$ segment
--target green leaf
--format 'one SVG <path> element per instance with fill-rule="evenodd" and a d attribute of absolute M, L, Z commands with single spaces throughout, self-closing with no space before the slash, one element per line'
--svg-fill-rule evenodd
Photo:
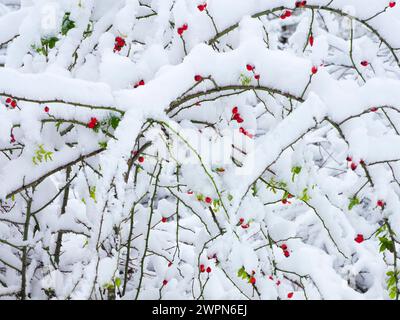
<path fill-rule="evenodd" d="M 116 287 L 120 287 L 121 285 L 121 280 L 118 276 L 115 280 L 115 285 Z"/>
<path fill-rule="evenodd" d="M 244 267 L 241 267 L 238 271 L 237 275 L 239 276 L 237 277 L 243 277 L 243 273 L 244 275 L 246 273 Z"/>
<path fill-rule="evenodd" d="M 115 116 L 112 116 L 110 117 L 108 122 L 111 127 L 115 130 L 118 126 L 121 120 L 120 118 Z"/>
<path fill-rule="evenodd" d="M 297 167 L 293 167 L 291 170 L 292 174 L 292 182 L 294 182 L 295 176 L 299 174 L 300 174 L 300 173 L 302 169 L 300 166 L 295 166 Z"/>
<path fill-rule="evenodd" d="M 71 29 L 75 28 L 75 23 L 74 21 L 70 19 L 70 13 L 68 12 L 64 15 L 63 19 L 61 31 L 62 35 L 65 36 Z"/>
<path fill-rule="evenodd" d="M 305 188 L 302 193 L 302 197 L 301 195 L 300 200 L 304 202 L 308 202 L 311 199 L 309 195 L 308 194 L 308 188 Z"/>
<path fill-rule="evenodd" d="M 252 189 L 252 193 L 253 197 L 256 197 L 258 192 L 258 190 L 256 184 L 257 183 L 254 183 L 251 188 Z"/>
<path fill-rule="evenodd" d="M 52 37 L 48 39 L 48 45 L 50 49 L 53 49 L 55 47 L 56 43 L 59 39 L 56 37 Z"/>
<path fill-rule="evenodd" d="M 348 206 L 348 210 L 352 210 L 353 207 L 360 204 L 360 202 L 358 198 L 356 197 L 354 197 L 350 199 L 350 202 Z"/>
<path fill-rule="evenodd" d="M 251 84 L 252 78 L 248 77 L 243 74 L 241 74 L 240 77 L 240 81 L 243 86 L 247 86 Z"/>
<path fill-rule="evenodd" d="M 90 198 L 91 198 L 96 202 L 97 202 L 96 199 L 96 186 L 92 186 L 89 188 Z"/>
<path fill-rule="evenodd" d="M 99 145 L 102 149 L 106 149 L 108 144 L 107 142 L 100 142 L 98 143 Z"/>

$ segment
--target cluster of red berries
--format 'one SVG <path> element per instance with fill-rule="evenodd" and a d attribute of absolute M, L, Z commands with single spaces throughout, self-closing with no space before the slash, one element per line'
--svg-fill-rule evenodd
<path fill-rule="evenodd" d="M 6 101 L 6 106 L 9 107 L 15 108 L 17 107 L 17 103 L 16 100 L 9 98 L 7 98 Z"/>
<path fill-rule="evenodd" d="M 364 236 L 361 234 L 357 234 L 356 238 L 354 239 L 357 243 L 361 243 L 364 242 Z"/>
<path fill-rule="evenodd" d="M 202 12 L 202 11 L 206 10 L 207 6 L 207 3 L 202 3 L 204 4 L 201 4 L 197 6 L 198 10 Z"/>
<path fill-rule="evenodd" d="M 296 1 L 295 4 L 296 8 L 298 8 L 305 7 L 307 3 L 307 1 Z"/>
<path fill-rule="evenodd" d="M 234 120 L 238 122 L 239 124 L 244 122 L 244 121 L 239 112 L 237 106 L 234 106 L 232 110 L 232 115 L 231 120 Z M 249 137 L 249 138 L 253 138 L 253 135 L 246 130 L 242 127 L 239 128 L 240 133 L 241 133 Z"/>
<path fill-rule="evenodd" d="M 184 24 L 180 27 L 177 29 L 177 32 L 181 37 L 185 31 L 188 30 L 188 26 L 186 23 Z"/>
<path fill-rule="evenodd" d="M 284 19 L 289 18 L 292 14 L 293 13 L 289 10 L 285 10 L 281 15 L 280 18 L 284 20 Z"/>
<path fill-rule="evenodd" d="M 200 272 L 202 273 L 207 272 L 208 274 L 211 273 L 212 270 L 211 267 L 207 267 L 206 269 L 204 264 L 201 264 L 200 267 Z"/>
<path fill-rule="evenodd" d="M 255 66 L 250 64 L 247 64 L 246 67 L 246 69 L 254 74 L 254 78 L 257 80 L 260 80 L 260 75 L 256 73 L 255 68 Z"/>
<path fill-rule="evenodd" d="M 247 229 L 251 226 L 250 225 L 249 223 L 245 223 L 244 218 L 240 218 L 239 221 L 238 225 L 240 225 L 243 229 Z"/>
<path fill-rule="evenodd" d="M 288 248 L 286 244 L 282 244 L 280 247 L 283 251 L 283 253 L 285 257 L 289 257 L 290 255 L 290 251 L 289 253 Z"/>
<path fill-rule="evenodd" d="M 239 112 L 238 111 L 238 107 L 236 106 L 234 107 L 233 107 L 232 111 L 232 115 L 231 120 L 234 120 L 238 122 L 239 124 L 244 122 L 244 121 Z"/>
<path fill-rule="evenodd" d="M 396 3 L 397 2 L 391 1 L 393 2 L 389 2 L 389 7 L 391 8 L 395 7 Z"/>
<path fill-rule="evenodd" d="M 121 50 L 126 44 L 125 40 L 121 37 L 119 37 L 119 36 L 115 38 L 114 52 L 120 52 Z"/>
<path fill-rule="evenodd" d="M 134 85 L 134 88 L 136 88 L 140 86 L 144 86 L 145 85 L 145 81 L 143 79 L 141 80 Z"/>
<path fill-rule="evenodd" d="M 88 125 L 87 123 L 88 128 L 93 129 L 98 125 L 98 121 L 97 118 L 93 117 L 92 117 L 88 123 Z"/>
<path fill-rule="evenodd" d="M 291 203 L 288 199 L 294 198 L 293 197 L 293 195 L 292 194 L 288 194 L 287 196 L 288 197 L 281 200 L 282 204 L 291 204 Z"/>
<path fill-rule="evenodd" d="M 357 163 L 353 162 L 351 157 L 349 156 L 346 158 L 347 162 L 351 162 L 350 167 L 352 171 L 355 171 L 356 170 L 358 166 Z M 360 160 L 359 164 L 364 165 L 365 165 L 365 161 L 364 160 Z"/>

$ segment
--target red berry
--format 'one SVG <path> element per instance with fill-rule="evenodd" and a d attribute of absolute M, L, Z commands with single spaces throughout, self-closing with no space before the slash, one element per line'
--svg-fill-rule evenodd
<path fill-rule="evenodd" d="M 200 267 L 200 272 L 203 273 L 205 272 L 205 268 L 204 264 L 201 264 Z"/>
<path fill-rule="evenodd" d="M 286 250 L 285 249 L 284 254 L 285 257 L 289 257 L 290 256 L 290 252 Z"/>
<path fill-rule="evenodd" d="M 256 282 L 256 281 L 255 277 L 251 277 L 249 281 L 253 286 Z"/>
<path fill-rule="evenodd" d="M 362 243 L 364 240 L 364 238 L 362 234 L 358 234 L 356 238 L 354 240 L 358 243 Z"/>
<path fill-rule="evenodd" d="M 244 223 L 244 218 L 240 218 L 239 223 L 242 224 Z"/>
<path fill-rule="evenodd" d="M 233 106 L 232 113 L 233 114 L 238 114 L 238 108 L 236 105 L 234 108 Z"/>
<path fill-rule="evenodd" d="M 144 80 L 141 80 L 138 82 L 138 86 L 144 86 L 145 85 L 145 81 Z"/>
<path fill-rule="evenodd" d="M 369 64 L 369 62 L 365 60 L 363 61 L 361 61 L 361 65 L 365 67 L 367 67 Z"/>
<path fill-rule="evenodd" d="M 199 82 L 203 80 L 203 77 L 200 75 L 195 75 L 194 80 L 197 82 Z"/>
<path fill-rule="evenodd" d="M 377 112 L 378 110 L 378 108 L 377 107 L 373 107 L 369 110 L 372 112 Z"/>
<path fill-rule="evenodd" d="M 246 68 L 248 71 L 253 71 L 255 68 L 253 65 L 248 64 L 247 63 Z"/>
<path fill-rule="evenodd" d="M 273 280 L 273 276 L 271 274 L 269 277 L 270 280 Z"/>
<path fill-rule="evenodd" d="M 385 204 L 383 200 L 378 200 L 377 202 L 377 206 L 381 207 L 382 208 L 383 208 Z"/>
<path fill-rule="evenodd" d="M 277 287 L 278 286 L 282 283 L 281 282 L 279 279 L 276 283 Z"/>
<path fill-rule="evenodd" d="M 314 37 L 311 35 L 309 38 L 309 42 L 310 46 L 313 46 L 314 44 Z"/>
<path fill-rule="evenodd" d="M 167 222 L 167 218 L 166 217 L 162 217 L 161 221 L 164 223 L 166 223 Z"/>
<path fill-rule="evenodd" d="M 184 31 L 185 30 L 181 27 L 180 26 L 177 30 L 177 32 L 181 37 L 182 35 Z"/>
<path fill-rule="evenodd" d="M 293 292 L 289 292 L 287 295 L 287 296 L 290 300 L 293 296 Z"/>
<path fill-rule="evenodd" d="M 282 204 L 287 204 L 288 202 L 288 200 L 287 199 L 283 199 L 281 200 Z"/>
<path fill-rule="evenodd" d="M 210 197 L 206 197 L 205 200 L 206 203 L 211 204 L 212 200 L 212 198 Z"/>
<path fill-rule="evenodd" d="M 98 122 L 97 118 L 93 117 L 90 120 L 89 124 L 88 122 L 88 126 L 90 129 L 94 129 L 97 126 Z"/>
<path fill-rule="evenodd" d="M 311 70 L 312 74 L 316 74 L 318 71 L 318 67 L 314 66 L 313 66 Z"/>
<path fill-rule="evenodd" d="M 287 245 L 286 244 L 282 244 L 280 248 L 283 250 L 287 250 Z"/>
<path fill-rule="evenodd" d="M 169 283 L 168 282 L 167 280 L 163 280 L 163 286 L 165 286 Z"/>
<path fill-rule="evenodd" d="M 6 104 L 10 104 L 12 101 L 12 99 L 11 98 L 7 98 L 6 100 Z"/>
<path fill-rule="evenodd" d="M 121 37 L 116 37 L 115 40 L 115 46 L 120 48 L 124 47 L 126 43 L 125 40 Z"/>
<path fill-rule="evenodd" d="M 211 267 L 207 267 L 206 271 L 207 273 L 211 273 L 212 270 Z"/>
<path fill-rule="evenodd" d="M 10 136 L 10 139 L 11 137 L 10 143 L 15 143 L 16 141 L 15 137 L 12 133 Z"/>
<path fill-rule="evenodd" d="M 12 100 L 11 103 L 11 107 L 14 108 L 17 106 L 17 102 L 14 100 Z"/>
<path fill-rule="evenodd" d="M 298 8 L 306 6 L 307 2 L 308 1 L 296 1 L 295 6 Z"/>
<path fill-rule="evenodd" d="M 234 113 L 233 120 L 236 120 L 239 124 L 244 122 L 243 117 L 242 119 L 239 113 L 236 113 L 235 115 Z"/>
<path fill-rule="evenodd" d="M 49 108 L 47 105 L 44 109 L 44 112 L 48 113 L 49 112 Z"/>
<path fill-rule="evenodd" d="M 143 158 L 145 157 L 141 156 L 138 158 L 139 163 L 143 163 L 145 159 Z"/>
<path fill-rule="evenodd" d="M 197 6 L 198 10 L 202 12 L 203 11 L 206 9 L 207 5 L 205 2 L 204 4 L 202 4 Z"/>
<path fill-rule="evenodd" d="M 260 75 L 258 74 L 257 74 L 253 77 L 257 80 L 261 79 L 260 78 Z"/>
<path fill-rule="evenodd" d="M 169 262 L 168 265 L 168 267 L 171 267 L 172 266 L 172 262 Z"/>
<path fill-rule="evenodd" d="M 182 28 L 184 31 L 188 30 L 188 26 L 186 23 L 182 25 Z"/>
<path fill-rule="evenodd" d="M 351 162 L 352 160 L 353 159 L 349 156 L 347 156 L 346 159 L 346 161 Z"/>
<path fill-rule="evenodd" d="M 355 171 L 357 168 L 357 164 L 353 162 L 351 164 L 351 170 Z"/>
<path fill-rule="evenodd" d="M 389 2 L 389 7 L 391 8 L 395 7 L 396 3 L 397 2 L 391 1 L 393 2 Z"/>
<path fill-rule="evenodd" d="M 286 17 L 290 17 L 292 14 L 293 13 L 289 10 L 286 10 L 284 13 L 284 14 Z"/>
<path fill-rule="evenodd" d="M 250 227 L 249 224 L 243 224 L 240 226 L 244 229 L 248 229 Z"/>

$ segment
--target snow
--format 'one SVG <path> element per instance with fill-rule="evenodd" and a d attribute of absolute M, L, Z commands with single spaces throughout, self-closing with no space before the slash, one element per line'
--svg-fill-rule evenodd
<path fill-rule="evenodd" d="M 400 296 L 400 288 L 388 286 L 388 271 L 398 271 L 400 219 L 400 136 L 400 62 L 399 51 L 400 5 L 390 8 L 387 0 L 362 1 L 358 0 L 309 0 L 304 8 L 295 8 L 294 0 L 146 0 L 17 1 L 0 0 L 0 195 L 0 299 L 21 297 L 21 268 L 26 262 L 26 297 L 34 299 L 232 299 L 392 299 Z M 207 3 L 207 10 L 200 11 L 196 6 Z M 291 17 L 281 17 L 289 9 Z M 19 252 L 26 248 L 26 257 Z"/>

